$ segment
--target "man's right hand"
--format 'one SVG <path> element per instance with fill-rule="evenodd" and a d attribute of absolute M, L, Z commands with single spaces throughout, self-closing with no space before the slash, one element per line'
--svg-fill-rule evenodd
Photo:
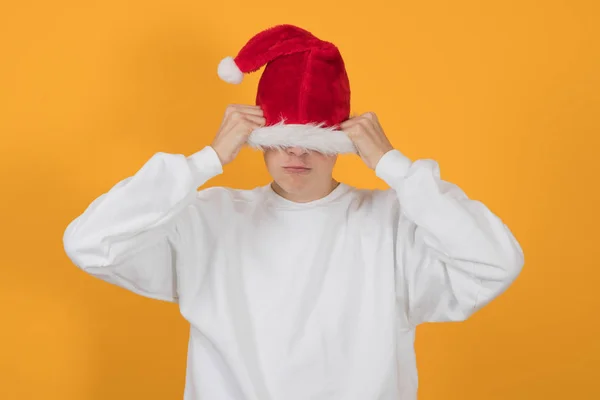
<path fill-rule="evenodd" d="M 223 165 L 227 164 L 235 158 L 253 130 L 264 125 L 266 121 L 261 108 L 257 106 L 245 105 L 229 105 L 226 110 L 222 123 L 211 145 L 216 152 L 220 160 Z"/>

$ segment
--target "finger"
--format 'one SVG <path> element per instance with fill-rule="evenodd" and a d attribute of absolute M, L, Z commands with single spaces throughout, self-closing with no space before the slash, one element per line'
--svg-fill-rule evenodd
<path fill-rule="evenodd" d="M 356 117 L 355 119 L 347 121 L 340 125 L 340 128 L 349 135 L 354 135 L 352 136 L 361 135 L 365 133 L 368 134 L 372 134 L 375 129 L 373 125 L 373 122 L 363 117 Z"/>
<path fill-rule="evenodd" d="M 247 105 L 234 105 L 235 108 L 241 112 L 254 115 L 258 115 L 262 116 L 263 115 L 263 111 L 261 107 L 257 106 Z"/>
<path fill-rule="evenodd" d="M 373 133 L 376 128 L 376 124 L 375 121 L 367 117 L 362 117 L 364 118 L 361 118 L 359 123 L 363 128 L 366 132 Z"/>
<path fill-rule="evenodd" d="M 235 104 L 230 104 L 231 106 L 241 108 L 247 108 L 260 109 L 261 107 L 257 105 L 249 104 L 245 104 L 247 103 L 242 104 L 234 103 Z"/>
<path fill-rule="evenodd" d="M 236 124 L 241 121 L 245 121 L 246 119 L 250 117 L 257 118 L 263 118 L 262 114 L 254 114 L 245 112 L 239 109 L 232 108 L 232 111 L 231 111 L 227 114 L 225 118 L 226 122 L 224 123 L 230 122 Z"/>
<path fill-rule="evenodd" d="M 373 112 L 367 112 L 363 114 L 362 113 L 361 118 L 362 120 L 368 122 L 368 126 L 369 125 L 373 127 L 379 127 L 379 123 L 377 115 Z M 365 126 L 367 125 L 365 122 Z"/>
<path fill-rule="evenodd" d="M 364 135 L 363 136 L 362 130 L 361 128 L 355 125 L 355 126 L 350 127 L 343 130 L 347 137 L 351 139 L 355 143 L 362 140 Z"/>
<path fill-rule="evenodd" d="M 262 109 L 257 106 L 243 105 L 231 104 L 226 107 L 224 115 L 224 119 L 231 118 L 233 116 L 238 117 L 242 114 L 247 114 L 258 115 L 262 116 Z"/>
<path fill-rule="evenodd" d="M 237 131 L 241 133 L 245 136 L 248 136 L 255 130 L 265 125 L 261 123 L 256 121 L 249 118 L 244 118 L 236 122 L 236 127 L 238 127 Z M 239 128 L 243 128 L 244 129 L 239 129 Z"/>
<path fill-rule="evenodd" d="M 376 127 L 379 131 L 383 131 L 383 129 L 378 119 L 377 118 L 374 122 Z"/>
<path fill-rule="evenodd" d="M 373 112 L 367 112 L 363 114 L 362 113 L 361 117 L 371 120 L 376 120 L 377 118 L 376 114 Z"/>
<path fill-rule="evenodd" d="M 374 127 L 379 130 L 383 130 L 380 122 L 379 119 L 375 113 L 369 113 L 370 115 L 370 119 Z"/>
<path fill-rule="evenodd" d="M 340 124 L 340 128 L 343 130 L 347 129 L 355 125 L 359 122 L 357 119 L 353 118 L 345 121 Z"/>
<path fill-rule="evenodd" d="M 244 117 L 245 119 L 254 123 L 260 126 L 262 126 L 266 123 L 266 119 L 264 117 L 256 115 L 248 114 L 247 113 Z"/>
<path fill-rule="evenodd" d="M 243 110 L 241 111 L 245 116 L 250 115 L 260 117 L 264 117 L 264 115 L 263 111 L 259 109 L 260 110 L 249 110 L 251 111 Z"/>

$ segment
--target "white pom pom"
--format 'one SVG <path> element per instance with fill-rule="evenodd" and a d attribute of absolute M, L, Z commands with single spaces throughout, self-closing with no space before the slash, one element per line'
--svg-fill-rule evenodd
<path fill-rule="evenodd" d="M 232 57 L 227 57 L 222 59 L 218 67 L 218 76 L 226 82 L 234 84 L 238 84 L 242 82 L 244 76 L 242 72 L 238 67 Z"/>

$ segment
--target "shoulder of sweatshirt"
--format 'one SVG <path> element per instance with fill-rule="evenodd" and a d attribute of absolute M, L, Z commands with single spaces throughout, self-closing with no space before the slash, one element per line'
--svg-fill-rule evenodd
<path fill-rule="evenodd" d="M 398 196 L 393 188 L 381 189 L 369 189 L 365 188 L 351 187 L 348 194 L 353 197 L 351 201 L 353 203 L 352 210 L 388 216 L 397 214 L 399 207 Z"/>

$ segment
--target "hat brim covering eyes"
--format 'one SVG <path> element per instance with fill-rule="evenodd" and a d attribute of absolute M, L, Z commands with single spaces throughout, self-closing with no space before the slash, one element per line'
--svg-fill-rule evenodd
<path fill-rule="evenodd" d="M 331 155 L 336 154 L 353 153 L 357 153 L 354 144 L 344 132 L 330 127 L 326 127 L 316 124 L 286 124 L 282 122 L 275 125 L 263 127 L 254 130 L 250 135 L 247 143 L 250 147 L 261 150 L 276 148 L 283 149 L 290 147 L 298 147 L 313 151 Z"/>

